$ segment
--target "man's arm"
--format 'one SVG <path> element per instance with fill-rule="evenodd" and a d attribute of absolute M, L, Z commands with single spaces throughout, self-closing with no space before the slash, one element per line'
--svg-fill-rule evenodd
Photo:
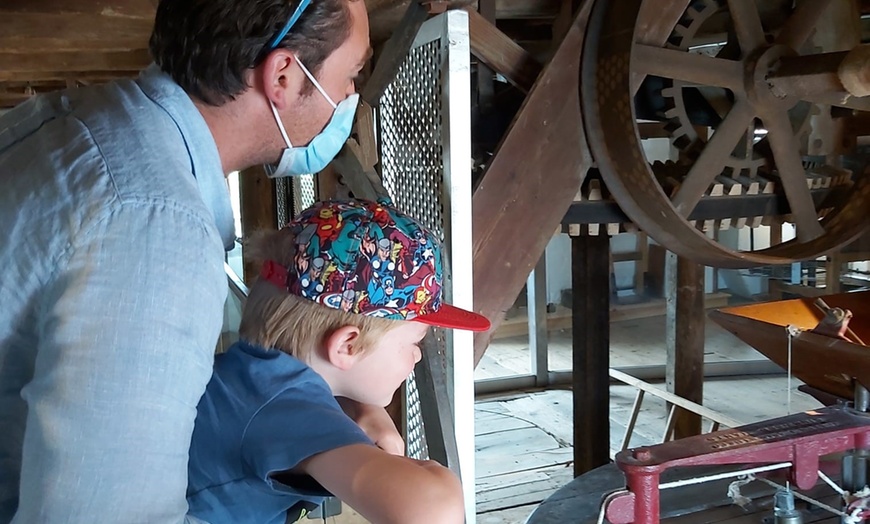
<path fill-rule="evenodd" d="M 198 401 L 210 376 L 215 342 L 219 332 L 226 289 L 220 242 L 197 217 L 168 203 L 164 206 L 131 203 L 85 232 L 68 257 L 58 261 L 56 278 L 51 282 L 40 314 L 41 332 L 34 378 L 21 392 L 29 407 L 23 447 L 20 500 L 15 522 L 135 522 L 176 523 L 185 520 L 188 450 Z"/>
<path fill-rule="evenodd" d="M 296 468 L 310 475 L 337 497 L 348 504 L 374 524 L 461 524 L 465 518 L 461 484 L 458 478 L 448 469 L 433 461 L 419 461 L 389 454 L 380 449 L 362 444 L 354 444 L 319 453 L 304 461 Z"/>

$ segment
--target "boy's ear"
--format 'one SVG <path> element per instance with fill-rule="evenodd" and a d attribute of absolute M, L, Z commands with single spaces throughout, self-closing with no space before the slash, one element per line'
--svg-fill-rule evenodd
<path fill-rule="evenodd" d="M 335 330 L 327 336 L 324 344 L 327 358 L 332 365 L 342 370 L 349 370 L 359 358 L 359 352 L 356 350 L 355 345 L 359 338 L 360 334 L 359 328 L 354 326 L 344 326 Z"/>

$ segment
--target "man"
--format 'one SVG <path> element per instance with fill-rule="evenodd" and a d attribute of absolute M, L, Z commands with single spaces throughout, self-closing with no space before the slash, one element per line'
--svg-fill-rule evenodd
<path fill-rule="evenodd" d="M 346 139 L 354 109 L 354 79 L 370 54 L 366 10 L 361 0 L 161 0 L 150 45 L 155 63 L 136 80 L 39 96 L 0 117 L 0 222 L 4 230 L 0 253 L 0 421 L 0 522 L 180 522 L 186 517 L 187 454 L 198 402 L 208 381 L 227 287 L 223 271 L 224 249 L 233 243 L 232 216 L 224 174 L 262 163 L 273 163 L 276 176 L 319 171 Z"/>

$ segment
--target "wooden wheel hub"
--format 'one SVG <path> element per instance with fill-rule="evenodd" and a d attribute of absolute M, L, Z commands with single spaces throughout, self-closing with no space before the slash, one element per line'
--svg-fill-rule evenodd
<path fill-rule="evenodd" d="M 746 96 L 755 109 L 756 113 L 760 113 L 760 108 L 767 106 L 781 112 L 785 112 L 796 106 L 800 98 L 793 96 L 776 84 L 769 81 L 770 74 L 776 67 L 783 57 L 793 57 L 798 55 L 795 51 L 784 45 L 775 45 L 757 50 L 746 62 L 744 86 Z"/>

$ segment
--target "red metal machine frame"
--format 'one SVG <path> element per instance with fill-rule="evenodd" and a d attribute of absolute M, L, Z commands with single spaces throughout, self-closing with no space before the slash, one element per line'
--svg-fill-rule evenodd
<path fill-rule="evenodd" d="M 790 481 L 805 491 L 817 483 L 820 457 L 832 453 L 855 449 L 870 449 L 870 414 L 842 406 L 832 406 L 815 410 L 669 442 L 658 445 L 627 450 L 619 453 L 616 458 L 617 465 L 625 474 L 627 491 L 613 495 L 604 501 L 607 520 L 613 524 L 654 524 L 659 522 L 660 514 L 659 483 L 661 473 L 672 467 L 712 465 L 752 465 L 791 462 L 788 472 Z"/>

